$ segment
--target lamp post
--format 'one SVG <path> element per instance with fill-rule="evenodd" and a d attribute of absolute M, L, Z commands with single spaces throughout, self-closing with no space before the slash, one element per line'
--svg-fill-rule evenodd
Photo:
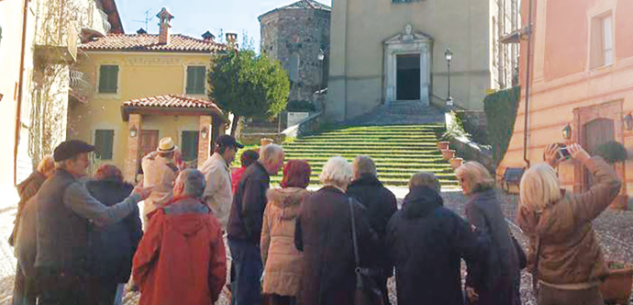
<path fill-rule="evenodd" d="M 451 63 L 453 55 L 452 51 L 448 47 L 445 52 L 445 57 L 447 62 L 448 74 L 448 92 L 447 97 L 446 104 L 449 108 L 453 106 L 453 100 L 451 92 L 451 72 L 450 67 L 451 69 Z"/>

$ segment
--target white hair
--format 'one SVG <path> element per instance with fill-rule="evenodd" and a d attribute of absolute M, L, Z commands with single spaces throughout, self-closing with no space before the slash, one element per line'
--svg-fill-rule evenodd
<path fill-rule="evenodd" d="M 283 149 L 281 146 L 274 144 L 269 144 L 260 148 L 260 154 L 259 161 L 263 164 L 277 164 L 280 160 L 280 158 L 283 158 Z"/>
<path fill-rule="evenodd" d="M 338 186 L 345 185 L 349 184 L 352 178 L 352 168 L 349 162 L 344 158 L 340 156 L 337 156 L 330 158 L 324 166 L 322 171 L 319 177 L 320 182 L 325 185 L 334 185 Z"/>
<path fill-rule="evenodd" d="M 195 169 L 186 169 L 180 173 L 182 181 L 184 184 L 184 189 L 183 193 L 194 198 L 201 198 L 203 194 L 205 187 L 205 178 L 203 174 L 199 170 Z"/>

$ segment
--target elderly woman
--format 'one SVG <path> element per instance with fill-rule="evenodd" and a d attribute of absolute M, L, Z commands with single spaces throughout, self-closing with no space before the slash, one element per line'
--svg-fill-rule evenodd
<path fill-rule="evenodd" d="M 299 160 L 289 160 L 283 168 L 283 178 L 281 182 L 281 189 L 270 189 L 267 193 L 268 204 L 264 214 L 261 241 L 261 253 L 265 272 L 262 290 L 264 294 L 269 294 L 272 304 L 295 304 L 300 282 L 302 275 L 302 253 L 298 251 L 294 245 L 294 239 L 296 220 L 303 202 L 310 193 L 306 189 L 310 181 L 311 168 L 307 162 Z"/>
<path fill-rule="evenodd" d="M 15 251 L 18 261 L 16 272 L 13 300 L 13 304 L 36 304 L 35 283 L 33 268 L 36 252 L 36 224 L 34 204 L 35 200 L 31 200 L 41 187 L 47 178 L 51 176 L 55 173 L 55 163 L 52 155 L 46 155 L 38 165 L 36 169 L 30 176 L 17 186 L 17 190 L 20 197 L 13 231 L 9 239 L 9 244 L 15 247 Z"/>
<path fill-rule="evenodd" d="M 472 161 L 466 163 L 457 169 L 456 174 L 464 193 L 469 198 L 466 207 L 466 215 L 469 222 L 473 227 L 490 236 L 492 245 L 484 262 L 476 264 L 470 264 L 466 283 L 468 300 L 479 305 L 514 305 L 521 304 L 519 289 L 520 285 L 520 263 L 519 252 L 514 243 L 509 229 L 493 187 L 495 182 L 488 171 L 483 165 Z"/>
<path fill-rule="evenodd" d="M 350 205 L 353 209 L 355 226 L 361 265 L 366 266 L 374 264 L 375 258 L 371 257 L 374 253 L 378 243 L 376 234 L 371 229 L 363 208 L 345 193 L 352 178 L 352 169 L 349 163 L 342 157 L 333 157 L 325 164 L 319 179 L 324 186 L 306 200 L 297 221 L 297 226 L 295 234 L 295 243 L 298 249 L 304 252 L 302 282 L 298 300 L 298 304 L 309 305 L 348 305 L 354 303 L 354 293 L 356 285 L 355 262 L 352 234 L 352 215 Z"/>
<path fill-rule="evenodd" d="M 88 270 L 92 280 L 90 297 L 94 300 L 94 304 L 113 304 L 117 288 L 117 285 L 127 283 L 131 274 L 133 256 L 143 235 L 141 221 L 138 209 L 122 221 L 106 227 L 90 226 L 88 233 L 89 244 L 88 253 Z M 94 179 L 86 183 L 86 187 L 92 196 L 107 206 L 113 205 L 127 198 L 133 189 L 133 185 L 124 182 L 121 171 L 113 165 L 101 165 L 97 170 Z"/>
<path fill-rule="evenodd" d="M 604 305 L 599 288 L 600 281 L 607 275 L 608 271 L 600 246 L 591 225 L 592 220 L 598 217 L 609 205 L 619 193 L 621 184 L 612 168 L 599 157 L 592 157 L 577 144 L 568 146 L 568 151 L 573 159 L 577 160 L 586 167 L 594 179 L 594 183 L 588 191 L 580 194 L 565 194 L 561 192 L 559 179 L 551 165 L 539 164 L 529 169 L 524 175 L 521 182 L 521 199 L 517 222 L 529 237 L 530 247 L 528 254 L 528 265 L 536 275 L 540 288 L 537 296 L 539 305 L 564 304 Z M 557 145 L 551 145 L 546 152 L 546 160 L 555 167 L 559 162 Z"/>
<path fill-rule="evenodd" d="M 387 247 L 391 261 L 395 262 L 398 305 L 434 304 L 451 305 L 463 305 L 461 282 L 461 259 L 464 258 L 469 265 L 485 258 L 488 245 L 487 236 L 478 237 L 462 218 L 443 206 L 439 182 L 432 173 L 420 173 L 413 176 L 409 185 L 410 191 L 404 200 L 404 207 L 393 215 L 387 227 Z"/>

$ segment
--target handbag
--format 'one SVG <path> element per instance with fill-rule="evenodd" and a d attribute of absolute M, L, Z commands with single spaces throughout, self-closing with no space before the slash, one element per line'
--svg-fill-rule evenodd
<path fill-rule="evenodd" d="M 517 253 L 519 264 L 519 269 L 522 270 L 526 268 L 527 266 L 527 257 L 525 252 L 520 244 L 515 237 L 511 234 L 511 238 Z"/>
<path fill-rule="evenodd" d="M 375 280 L 375 277 L 380 274 L 380 271 L 375 271 L 368 268 L 364 268 L 360 267 L 360 262 L 358 250 L 356 229 L 355 224 L 355 218 L 352 198 L 349 198 L 349 204 L 351 216 L 352 236 L 355 261 L 356 285 L 354 296 L 354 305 L 384 305 L 383 296 L 381 291 Z"/>

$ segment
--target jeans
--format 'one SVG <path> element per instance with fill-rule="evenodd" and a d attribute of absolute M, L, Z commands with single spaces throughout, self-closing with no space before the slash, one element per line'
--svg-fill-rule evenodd
<path fill-rule="evenodd" d="M 246 241 L 229 239 L 228 242 L 232 258 L 232 266 L 235 270 L 231 285 L 232 293 L 231 305 L 257 305 L 261 303 L 261 284 L 260 280 L 262 275 L 263 267 L 259 246 L 251 242 Z"/>

